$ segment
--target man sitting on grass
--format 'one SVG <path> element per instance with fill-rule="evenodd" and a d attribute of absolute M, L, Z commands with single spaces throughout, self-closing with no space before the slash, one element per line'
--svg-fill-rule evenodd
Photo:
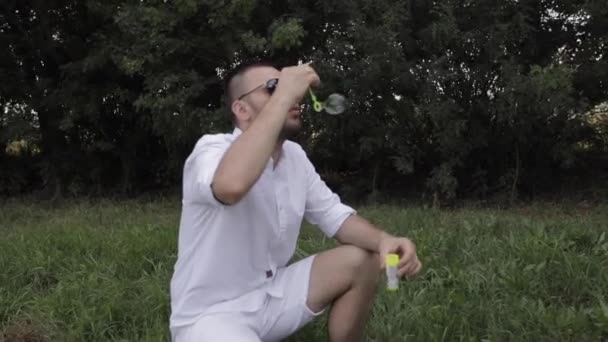
<path fill-rule="evenodd" d="M 226 78 L 226 95 L 236 128 L 231 134 L 204 135 L 197 143 L 184 165 L 182 210 L 178 244 L 178 256 L 171 284 L 171 309 L 170 327 L 173 340 L 177 342 L 196 341 L 208 342 L 274 341 L 286 338 L 329 308 L 328 332 L 331 341 L 360 341 L 372 305 L 385 254 L 394 252 L 400 255 L 398 276 L 415 275 L 421 268 L 413 242 L 406 238 L 392 236 L 376 228 L 339 199 L 323 182 L 301 147 L 290 140 L 301 128 L 301 101 L 310 87 L 319 85 L 320 78 L 309 64 L 277 69 L 268 64 L 259 63 L 239 66 Z M 287 265 L 293 255 L 303 218 L 317 227 L 329 237 L 334 238 L 342 245 Z"/>

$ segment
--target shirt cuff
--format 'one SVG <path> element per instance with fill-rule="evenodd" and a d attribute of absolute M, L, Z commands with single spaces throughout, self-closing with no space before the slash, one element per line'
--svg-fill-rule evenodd
<path fill-rule="evenodd" d="M 346 219 L 352 215 L 358 213 L 351 207 L 341 203 L 338 203 L 336 207 L 332 209 L 332 213 L 327 218 L 320 226 L 321 230 L 324 232 L 327 237 L 332 238 L 336 234 L 343 224 Z"/>

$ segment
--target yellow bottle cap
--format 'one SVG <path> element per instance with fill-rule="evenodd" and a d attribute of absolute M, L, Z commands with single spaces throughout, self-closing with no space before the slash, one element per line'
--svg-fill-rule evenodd
<path fill-rule="evenodd" d="M 396 254 L 387 254 L 385 258 L 385 263 L 390 266 L 394 266 L 398 265 L 399 261 L 399 256 Z"/>

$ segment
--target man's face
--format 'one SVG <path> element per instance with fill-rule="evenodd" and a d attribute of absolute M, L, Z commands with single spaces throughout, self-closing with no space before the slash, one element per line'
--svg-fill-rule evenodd
<path fill-rule="evenodd" d="M 280 71 L 274 68 L 265 66 L 254 67 L 246 71 L 242 76 L 242 81 L 238 86 L 238 92 L 236 96 L 246 93 L 259 86 L 265 84 L 268 80 L 280 77 Z M 247 115 L 250 119 L 247 125 L 251 124 L 256 118 L 269 100 L 271 96 L 267 88 L 261 87 L 239 100 L 246 103 L 241 110 L 247 111 Z M 284 125 L 280 135 L 281 138 L 286 139 L 293 137 L 300 131 L 302 125 L 300 116 L 302 111 L 298 104 L 294 104 L 288 114 Z"/>

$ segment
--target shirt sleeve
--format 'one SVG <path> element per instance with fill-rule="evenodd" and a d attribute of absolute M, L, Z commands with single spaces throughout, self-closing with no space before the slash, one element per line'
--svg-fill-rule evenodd
<path fill-rule="evenodd" d="M 349 206 L 342 203 L 340 197 L 330 189 L 322 179 L 309 159 L 305 155 L 307 186 L 306 201 L 306 205 L 304 217 L 310 223 L 319 227 L 327 237 L 333 237 L 347 218 L 353 214 L 357 214 L 355 210 Z"/>
<path fill-rule="evenodd" d="M 212 206 L 213 208 L 225 205 L 217 199 L 212 190 L 212 181 L 216 170 L 228 146 L 227 142 L 207 137 L 203 137 L 185 163 L 183 177 L 183 201 L 187 203 Z"/>

